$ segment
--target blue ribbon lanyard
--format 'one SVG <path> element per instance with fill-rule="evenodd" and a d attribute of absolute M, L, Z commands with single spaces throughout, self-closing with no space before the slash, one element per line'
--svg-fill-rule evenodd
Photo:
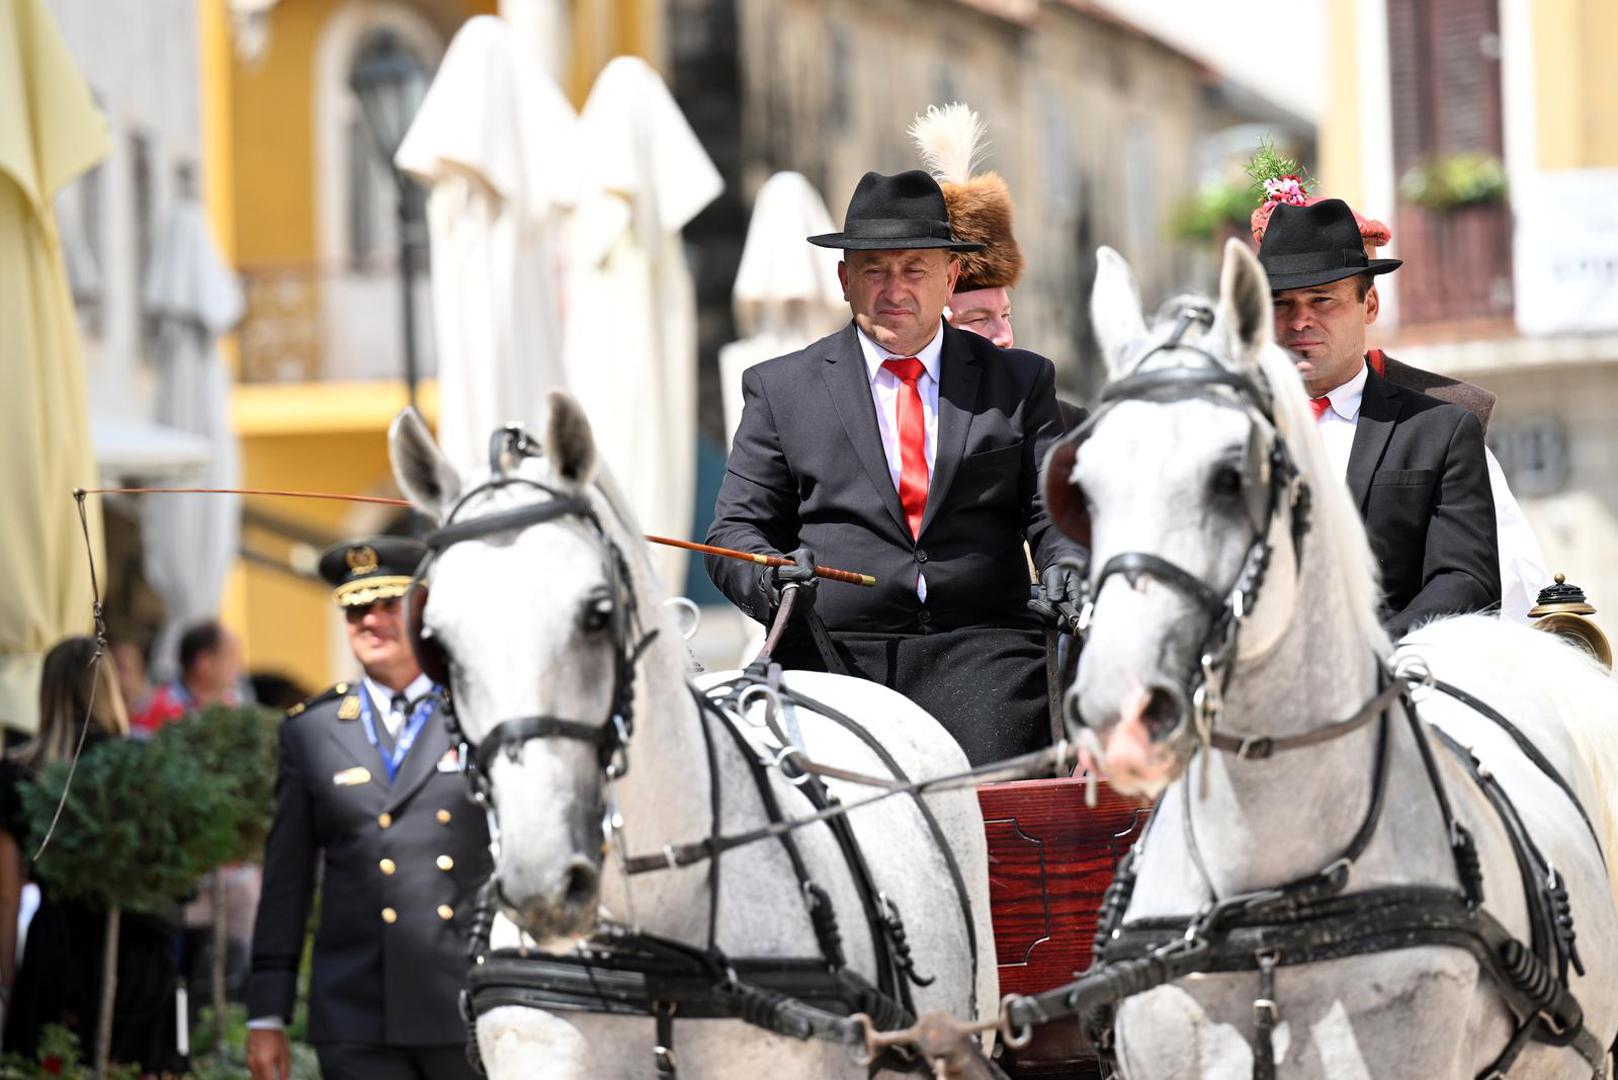
<path fill-rule="evenodd" d="M 438 694 L 427 694 L 417 706 L 396 738 L 391 757 L 382 751 L 377 733 L 372 710 L 372 698 L 368 687 L 362 684 L 360 688 L 361 718 L 367 739 L 377 752 L 390 784 L 395 780 L 399 767 L 408 754 L 420 732 L 436 710 L 439 699 Z"/>

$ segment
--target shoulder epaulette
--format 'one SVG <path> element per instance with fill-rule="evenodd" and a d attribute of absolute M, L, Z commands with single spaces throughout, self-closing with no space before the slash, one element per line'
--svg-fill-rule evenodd
<path fill-rule="evenodd" d="M 288 720 L 300 715 L 310 708 L 336 699 L 349 693 L 350 684 L 346 682 L 340 682 L 289 708 L 285 715 Z"/>

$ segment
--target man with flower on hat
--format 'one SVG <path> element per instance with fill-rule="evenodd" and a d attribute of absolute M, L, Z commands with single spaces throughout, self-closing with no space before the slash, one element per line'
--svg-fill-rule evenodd
<path fill-rule="evenodd" d="M 1342 199 L 1309 200 L 1299 189 L 1294 198 L 1272 199 L 1257 255 L 1271 281 L 1276 341 L 1291 351 L 1312 403 L 1328 458 L 1343 475 L 1365 523 L 1384 589 L 1383 623 L 1396 640 L 1423 621 L 1444 615 L 1497 608 L 1501 595 L 1497 532 L 1480 420 L 1470 410 L 1392 383 L 1367 363 L 1366 334 L 1381 308 L 1374 278 L 1398 269 L 1401 260 L 1368 257 L 1360 219 Z"/>
<path fill-rule="evenodd" d="M 1041 572 L 1080 550 L 1050 524 L 1040 497 L 1038 466 L 1061 431 L 1051 361 L 948 326 L 942 315 L 960 277 L 958 253 L 981 249 L 953 233 L 940 185 L 926 172 L 865 174 L 850 201 L 843 232 L 812 237 L 809 242 L 844 251 L 838 275 L 853 317 L 846 328 L 800 351 L 750 368 L 743 378 L 744 404 L 708 541 L 755 553 L 790 553 L 797 566 L 766 570 L 710 557 L 706 565 L 715 584 L 745 613 L 763 623 L 771 621 L 785 583 L 813 581 L 808 568 L 819 558 L 875 574 L 875 588 L 835 585 L 819 590 L 814 608 L 829 634 L 827 665 L 895 687 L 937 718 L 978 764 L 1037 748 L 1050 738 L 1043 629 L 1028 605 L 1026 542 Z M 786 667 L 822 667 L 821 654 L 802 627 L 793 627 L 775 654 Z"/>
<path fill-rule="evenodd" d="M 336 544 L 323 554 L 318 566 L 344 616 L 349 644 L 363 674 L 290 709 L 282 726 L 274 818 L 266 844 L 261 899 L 253 934 L 247 1060 L 254 1080 L 288 1080 L 292 1061 L 285 1027 L 292 1019 L 306 930 L 317 881 L 321 893 L 312 955 L 308 1031 L 325 1080 L 402 1080 L 476 1077 L 465 1055 L 466 1028 L 458 1007 L 477 892 L 492 870 L 485 811 L 471 800 L 459 768 L 458 753 L 438 709 L 442 694 L 420 670 L 406 632 L 403 602 L 426 548 L 414 539 L 383 536 Z"/>
<path fill-rule="evenodd" d="M 1524 623 L 1532 622 L 1528 614 L 1550 578 L 1542 548 L 1492 451 L 1486 446 L 1484 451 L 1497 527 L 1502 616 Z M 1394 385 L 1416 391 L 1445 402 L 1460 405 L 1477 416 L 1486 436 L 1496 396 L 1485 388 L 1401 362 L 1378 349 L 1368 349 L 1364 357 L 1371 370 Z M 1252 212 L 1250 223 L 1255 244 L 1261 244 L 1276 204 L 1311 205 L 1321 201 L 1321 196 L 1308 194 L 1307 181 L 1295 173 L 1296 162 L 1286 162 L 1279 175 L 1264 175 L 1263 167 L 1255 164 L 1267 159 L 1273 161 L 1266 146 L 1256 158 L 1252 172 L 1262 181 L 1267 198 Z M 1368 257 L 1391 240 L 1391 229 L 1381 221 L 1353 213 Z"/>

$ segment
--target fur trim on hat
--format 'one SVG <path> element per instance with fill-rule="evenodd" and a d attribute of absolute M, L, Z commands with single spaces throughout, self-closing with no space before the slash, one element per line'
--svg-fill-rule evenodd
<path fill-rule="evenodd" d="M 927 169 L 939 180 L 947 205 L 951 227 L 958 240 L 986 245 L 981 251 L 961 253 L 957 291 L 999 287 L 1012 288 L 1020 280 L 1025 262 L 1013 232 L 1013 205 L 1008 186 L 998 173 L 971 174 L 986 148 L 986 126 L 975 112 L 960 102 L 942 107 L 932 106 L 910 126 L 909 132 Z"/>

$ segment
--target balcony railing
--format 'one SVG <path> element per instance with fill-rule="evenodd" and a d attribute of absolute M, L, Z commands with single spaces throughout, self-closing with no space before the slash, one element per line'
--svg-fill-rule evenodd
<path fill-rule="evenodd" d="M 242 383 L 402 379 L 404 368 L 401 283 L 396 272 L 385 270 L 334 270 L 305 266 L 248 269 L 242 273 L 247 312 L 239 333 Z M 429 283 L 425 274 L 416 277 L 414 292 L 419 377 L 436 376 L 436 357 L 433 343 Z"/>
<path fill-rule="evenodd" d="M 1511 228 L 1510 208 L 1504 201 L 1436 211 L 1403 204 L 1397 212 L 1394 234 L 1398 239 L 1398 254 L 1406 261 L 1398 275 L 1401 322 L 1415 324 L 1510 318 L 1513 311 Z"/>

